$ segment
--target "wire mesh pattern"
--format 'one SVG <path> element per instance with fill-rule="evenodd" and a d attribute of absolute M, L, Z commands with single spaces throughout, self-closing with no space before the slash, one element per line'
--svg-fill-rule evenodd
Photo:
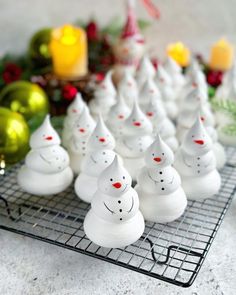
<path fill-rule="evenodd" d="M 147 222 L 144 234 L 136 243 L 121 249 L 111 249 L 99 247 L 91 242 L 86 236 L 83 229 L 83 220 L 90 206 L 77 198 L 72 186 L 62 193 L 57 195 L 39 197 L 25 193 L 19 187 L 16 181 L 16 174 L 21 164 L 15 166 L 8 170 L 5 176 L 0 178 L 0 228 L 31 237 L 107 261 L 124 267 L 186 288 L 192 284 L 198 273 L 218 229 L 229 206 L 236 189 L 236 149 L 230 148 L 227 151 L 228 160 L 226 166 L 221 170 L 222 186 L 220 193 L 213 198 L 202 201 L 189 201 L 187 209 L 181 218 L 171 223 L 161 224 Z"/>

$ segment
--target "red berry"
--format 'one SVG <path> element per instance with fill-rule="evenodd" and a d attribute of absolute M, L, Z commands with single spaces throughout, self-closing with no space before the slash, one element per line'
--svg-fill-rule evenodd
<path fill-rule="evenodd" d="M 74 99 L 77 93 L 77 88 L 70 84 L 67 84 L 63 86 L 62 90 L 62 94 L 63 98 L 70 101 Z"/>

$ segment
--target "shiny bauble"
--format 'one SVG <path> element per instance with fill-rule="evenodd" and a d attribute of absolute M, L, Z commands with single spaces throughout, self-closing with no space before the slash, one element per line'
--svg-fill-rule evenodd
<path fill-rule="evenodd" d="M 6 108 L 0 107 L 0 159 L 8 164 L 12 164 L 17 162 L 24 158 L 28 150 L 29 136 L 29 129 L 27 124 L 23 116 Z"/>
<path fill-rule="evenodd" d="M 49 111 L 49 103 L 48 98 L 46 94 L 42 88 L 36 84 L 26 81 L 18 81 L 10 84 L 4 87 L 0 94 L 0 106 L 6 107 L 10 109 L 15 112 L 22 114 L 28 123 L 32 125 L 32 121 L 36 121 L 38 126 L 41 124 L 45 116 Z"/>

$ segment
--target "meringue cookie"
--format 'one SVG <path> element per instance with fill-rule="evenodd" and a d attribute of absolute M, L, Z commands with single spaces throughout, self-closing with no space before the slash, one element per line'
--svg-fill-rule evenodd
<path fill-rule="evenodd" d="M 87 236 L 91 241 L 100 246 L 104 247 L 115 248 L 128 246 L 138 240 L 144 232 L 144 220 L 139 208 L 139 201 L 138 196 L 134 189 L 131 186 L 132 179 L 127 171 L 119 162 L 116 156 L 111 165 L 102 172 L 98 179 L 98 189 L 94 195 L 91 205 L 91 208 L 87 214 L 84 221 L 84 229 Z"/>
<path fill-rule="evenodd" d="M 155 74 L 155 69 L 151 61 L 148 56 L 144 56 L 141 61 L 138 69 L 136 73 L 136 78 L 139 89 L 141 89 L 143 85 L 146 81 L 146 80 L 150 78 L 154 78 Z"/>
<path fill-rule="evenodd" d="M 149 104 L 152 99 L 154 98 L 157 100 L 161 100 L 161 93 L 157 86 L 152 78 L 148 78 L 145 83 L 144 83 L 139 95 L 139 103 L 141 107 L 143 107 L 148 104 Z"/>
<path fill-rule="evenodd" d="M 26 157 L 25 164 L 19 171 L 17 178 L 19 185 L 23 190 L 29 193 L 37 195 L 49 195 L 61 192 L 69 186 L 73 179 L 73 173 L 69 166 L 69 157 L 67 153 L 60 145 L 60 139 L 57 133 L 51 125 L 48 114 L 40 127 L 31 135 L 30 144 L 31 149 Z"/>
<path fill-rule="evenodd" d="M 180 92 L 185 83 L 185 79 L 182 73 L 182 69 L 181 68 L 175 61 L 175 60 L 170 57 L 168 57 L 164 67 L 167 72 L 170 76 L 172 80 L 172 85 L 174 89 L 174 90 L 177 94 L 176 95 Z"/>
<path fill-rule="evenodd" d="M 131 73 L 129 71 L 125 71 L 124 75 L 118 85 L 118 91 L 121 96 L 123 96 L 124 99 L 126 104 L 130 107 L 133 105 L 135 99 L 136 100 L 138 96 L 138 89 L 137 84 Z"/>

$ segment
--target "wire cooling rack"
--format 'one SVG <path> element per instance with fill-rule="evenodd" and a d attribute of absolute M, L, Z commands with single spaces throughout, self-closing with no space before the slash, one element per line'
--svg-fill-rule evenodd
<path fill-rule="evenodd" d="M 221 170 L 222 186 L 220 193 L 213 198 L 202 201 L 189 201 L 187 209 L 180 219 L 168 224 L 146 223 L 144 235 L 136 243 L 121 249 L 109 249 L 96 246 L 86 236 L 83 229 L 83 220 L 90 206 L 79 200 L 71 187 L 61 194 L 44 197 L 34 196 L 21 191 L 16 181 L 16 175 L 20 165 L 15 166 L 8 170 L 4 176 L 0 178 L 0 228 L 37 239 L 97 258 L 183 287 L 187 287 L 192 284 L 198 273 L 235 192 L 236 176 L 236 149 L 230 148 L 227 151 L 228 160 L 226 166 Z"/>

